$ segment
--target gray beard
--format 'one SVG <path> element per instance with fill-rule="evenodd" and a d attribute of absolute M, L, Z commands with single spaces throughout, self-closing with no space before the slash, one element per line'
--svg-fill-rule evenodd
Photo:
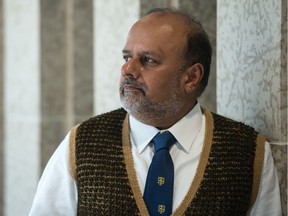
<path fill-rule="evenodd" d="M 161 102 L 156 101 L 149 98 L 144 95 L 139 95 L 139 92 L 135 93 L 126 93 L 122 90 L 120 90 L 120 99 L 122 106 L 128 113 L 141 122 L 145 123 L 145 121 L 166 119 L 170 117 L 175 115 L 183 106 L 183 101 L 175 85 L 173 88 L 174 90 L 169 100 Z"/>

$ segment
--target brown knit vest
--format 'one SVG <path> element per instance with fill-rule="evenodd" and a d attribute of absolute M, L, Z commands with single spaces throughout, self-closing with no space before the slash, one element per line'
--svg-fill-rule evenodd
<path fill-rule="evenodd" d="M 146 215 L 147 211 L 143 199 L 139 195 L 136 175 L 130 175 L 134 166 L 127 166 L 127 161 L 123 147 L 122 138 L 124 117 L 128 114 L 122 108 L 114 111 L 94 117 L 81 124 L 77 129 L 75 143 L 75 156 L 76 170 L 75 177 L 77 181 L 78 193 L 78 215 L 82 216 L 95 215 L 115 215 L 119 216 Z M 202 167 L 203 171 L 203 175 L 199 182 L 199 187 L 190 189 L 187 196 L 189 196 L 190 191 L 195 190 L 195 194 L 190 199 L 187 206 L 181 204 L 175 215 L 183 215 L 228 216 L 245 215 L 249 209 L 253 190 L 257 194 L 258 184 L 254 189 L 253 180 L 255 181 L 255 154 L 258 134 L 250 127 L 238 122 L 233 121 L 218 115 L 212 114 L 214 123 L 213 136 L 210 150 L 207 154 L 207 163 Z M 197 172 L 202 170 L 198 167 Z M 262 163 L 262 157 L 259 162 Z"/>

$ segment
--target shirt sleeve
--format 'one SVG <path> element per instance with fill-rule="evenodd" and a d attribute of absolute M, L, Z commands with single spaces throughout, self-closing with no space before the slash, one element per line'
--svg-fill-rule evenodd
<path fill-rule="evenodd" d="M 77 189 L 76 184 L 70 174 L 69 167 L 69 138 L 70 132 L 68 134 L 53 154 L 45 168 L 41 178 L 38 184 L 37 190 L 33 202 L 32 207 L 30 211 L 29 216 L 48 216 L 52 215 L 71 216 L 76 216 L 77 208 Z"/>
<path fill-rule="evenodd" d="M 251 216 L 280 216 L 282 215 L 280 195 L 279 183 L 271 151 L 270 145 L 267 141 L 265 144 L 265 152 L 262 173 L 257 198 L 253 206 L 253 207 L 248 215 Z"/>

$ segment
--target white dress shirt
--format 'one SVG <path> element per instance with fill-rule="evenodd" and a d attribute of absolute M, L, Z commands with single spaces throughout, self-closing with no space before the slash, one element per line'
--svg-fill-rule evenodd
<path fill-rule="evenodd" d="M 39 182 L 37 190 L 29 216 L 63 215 L 72 216 L 77 214 L 77 186 L 70 174 L 69 159 L 69 133 L 52 156 L 47 165 Z M 173 211 L 179 206 L 189 189 L 195 175 L 203 145 L 205 130 L 205 116 L 203 115 L 199 104 L 197 104 L 190 112 L 168 130 L 173 134 L 177 141 L 170 151 L 171 156 L 174 164 L 175 173 L 173 205 Z M 257 198 L 255 203 L 251 210 L 247 215 L 256 216 L 281 216 L 281 210 L 279 185 L 269 144 L 266 141 L 263 169 Z M 156 128 L 142 123 L 130 116 L 129 120 L 130 126 L 130 130 L 131 148 L 139 186 L 143 195 L 148 169 L 154 153 L 153 147 L 150 143 L 151 139 L 160 131 Z"/>

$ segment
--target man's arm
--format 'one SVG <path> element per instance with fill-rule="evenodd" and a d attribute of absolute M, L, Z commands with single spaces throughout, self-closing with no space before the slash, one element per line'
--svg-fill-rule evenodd
<path fill-rule="evenodd" d="M 47 165 L 39 182 L 36 193 L 29 216 L 64 215 L 71 216 L 76 215 L 77 209 L 77 189 L 76 184 L 70 174 L 69 157 L 69 133 L 59 146 L 50 159 Z"/>
<path fill-rule="evenodd" d="M 280 196 L 279 183 L 271 151 L 270 145 L 267 141 L 265 144 L 265 153 L 262 172 L 260 184 L 258 194 L 256 201 L 253 206 L 253 207 L 248 215 L 253 216 L 280 216 L 282 215 L 281 204 Z"/>

